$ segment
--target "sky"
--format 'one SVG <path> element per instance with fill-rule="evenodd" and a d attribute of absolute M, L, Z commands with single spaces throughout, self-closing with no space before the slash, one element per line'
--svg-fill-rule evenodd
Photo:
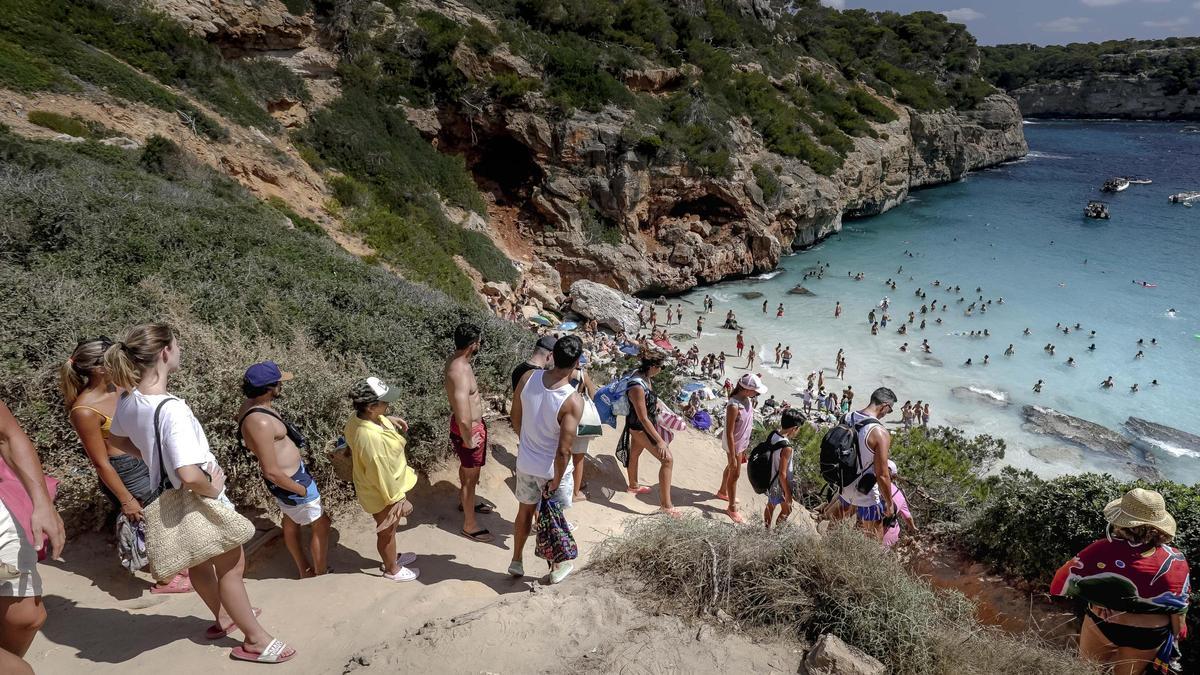
<path fill-rule="evenodd" d="M 966 24 L 981 45 L 1013 43 L 1060 44 L 1130 38 L 1143 39 L 1200 35 L 1200 0 L 821 0 L 825 5 L 842 8 L 861 8 L 875 11 L 888 10 L 904 13 L 927 10 L 944 13 L 953 21 Z"/>

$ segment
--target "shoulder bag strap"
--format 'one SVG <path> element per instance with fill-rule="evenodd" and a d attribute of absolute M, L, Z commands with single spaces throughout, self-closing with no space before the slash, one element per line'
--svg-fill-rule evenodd
<path fill-rule="evenodd" d="M 170 480 L 165 468 L 165 461 L 162 453 L 160 432 L 159 427 L 160 412 L 164 405 L 175 398 L 169 397 L 162 401 L 156 406 L 153 420 L 155 443 L 155 447 L 154 452 L 158 459 L 160 466 L 160 476 L 159 491 L 160 493 L 166 489 L 170 489 L 171 485 Z"/>

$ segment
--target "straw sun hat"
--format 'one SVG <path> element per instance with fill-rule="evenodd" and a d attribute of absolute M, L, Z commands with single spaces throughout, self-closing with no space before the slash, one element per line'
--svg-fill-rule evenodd
<path fill-rule="evenodd" d="M 1155 527 L 1173 538 L 1176 532 L 1176 521 L 1167 511 L 1163 497 L 1158 492 L 1135 487 L 1120 498 L 1108 503 L 1104 509 L 1104 516 L 1110 524 L 1116 527 L 1129 528 L 1147 525 Z"/>

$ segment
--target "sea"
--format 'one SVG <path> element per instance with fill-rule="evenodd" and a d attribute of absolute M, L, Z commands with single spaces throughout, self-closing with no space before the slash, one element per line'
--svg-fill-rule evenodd
<path fill-rule="evenodd" d="M 1025 404 L 1051 408 L 1119 431 L 1130 415 L 1200 435 L 1200 209 L 1169 203 L 1171 193 L 1200 190 L 1200 134 L 1179 123 L 1104 121 L 1026 121 L 1024 129 L 1031 150 L 1026 158 L 970 174 L 956 183 L 915 191 L 903 204 L 883 215 L 844 222 L 842 231 L 810 249 L 787 256 L 773 273 L 696 289 L 681 298 L 698 309 L 705 295 L 712 295 L 717 305 L 704 330 L 734 352 L 734 334 L 719 327 L 727 310 L 733 309 L 747 336 L 767 357 L 760 371 L 789 379 L 785 394 L 795 403 L 807 372 L 823 367 L 835 392 L 844 385 L 831 377 L 836 351 L 846 350 L 848 380 L 862 401 L 879 385 L 890 386 L 901 400 L 931 402 L 932 423 L 1002 437 L 1009 446 L 1005 462 L 1047 476 L 1093 470 L 1121 471 L 1105 463 L 1103 457 L 1025 428 L 1021 412 Z M 1149 446 L 1164 476 L 1189 483 L 1200 480 L 1200 451 L 1161 442 Z M 1104 180 L 1117 175 L 1151 179 L 1114 195 L 1099 191 Z M 890 299 L 889 325 L 872 336 L 867 314 L 886 297 Z M 789 372 L 772 364 L 775 344 L 790 345 L 795 355 Z M 1112 218 L 1087 220 L 1082 214 L 1088 200 L 1106 201 Z M 895 332 L 911 310 L 917 313 L 905 336 Z M 920 307 L 935 300 L 940 310 L 922 317 Z M 826 267 L 822 278 L 804 278 L 805 272 Z M 924 355 L 918 347 L 927 338 L 933 353 Z M 1111 375 L 1116 385 L 1105 390 L 1099 384 Z M 800 284 L 812 295 L 788 294 Z M 968 317 L 963 310 L 974 300 L 977 309 Z M 969 332 L 986 330 L 990 337 L 969 337 Z M 833 318 L 836 302 L 843 306 L 842 317 Z M 784 318 L 775 318 L 778 304 L 785 305 Z M 763 298 L 746 299 L 744 293 L 763 293 Z M 1032 390 L 1037 380 L 1044 380 L 1041 393 Z"/>

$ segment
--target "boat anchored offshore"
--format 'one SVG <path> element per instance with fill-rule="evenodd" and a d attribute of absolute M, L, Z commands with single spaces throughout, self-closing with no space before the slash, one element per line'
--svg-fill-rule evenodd
<path fill-rule="evenodd" d="M 1200 191 L 1191 191 L 1189 192 L 1183 192 L 1175 194 L 1169 196 L 1169 201 L 1172 203 L 1181 203 L 1189 206 L 1192 201 L 1200 200 Z"/>
<path fill-rule="evenodd" d="M 1152 184 L 1152 180 L 1148 178 L 1125 176 L 1124 180 L 1131 184 Z"/>
<path fill-rule="evenodd" d="M 1130 181 L 1122 177 L 1115 177 L 1107 180 L 1102 184 L 1101 191 L 1106 192 L 1120 192 L 1126 190 L 1130 185 Z"/>
<path fill-rule="evenodd" d="M 1096 219 L 1109 219 L 1110 216 L 1107 205 L 1103 202 L 1097 201 L 1089 201 L 1084 210 L 1084 217 Z"/>

